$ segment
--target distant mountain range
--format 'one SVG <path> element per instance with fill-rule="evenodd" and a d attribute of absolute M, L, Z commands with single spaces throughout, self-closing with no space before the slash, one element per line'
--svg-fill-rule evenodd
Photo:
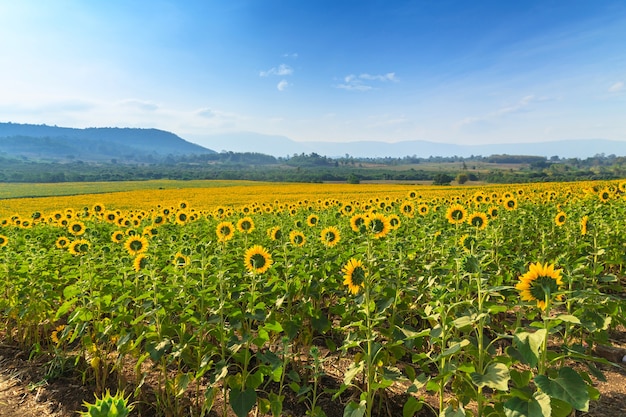
<path fill-rule="evenodd" d="M 281 157 L 304 153 L 309 154 L 313 152 L 327 157 L 343 157 L 347 154 L 353 157 L 363 157 L 367 158 L 386 157 L 400 158 L 406 156 L 415 156 L 423 158 L 434 157 L 453 157 L 488 156 L 498 154 L 543 156 L 547 157 L 556 156 L 563 158 L 587 158 L 598 154 L 626 156 L 626 142 L 598 139 L 553 141 L 547 142 L 477 145 L 463 145 L 416 140 L 391 143 L 371 141 L 343 142 L 298 142 L 283 136 L 264 135 L 248 132 L 199 136 L 189 136 L 194 141 L 217 151 L 248 152 L 256 152 Z"/>
<path fill-rule="evenodd" d="M 24 157 L 33 160 L 108 162 L 115 160 L 122 162 L 160 162 L 170 155 L 175 156 L 213 153 L 222 151 L 259 153 L 279 157 L 314 153 L 332 158 L 349 156 L 360 158 L 401 158 L 407 156 L 414 156 L 422 158 L 435 157 L 454 157 L 487 156 L 499 154 L 520 155 L 584 159 L 598 154 L 626 156 L 626 142 L 599 139 L 554 141 L 548 142 L 478 145 L 462 145 L 415 140 L 392 143 L 371 141 L 345 142 L 298 142 L 284 136 L 266 135 L 250 132 L 204 135 L 189 135 L 186 140 L 170 132 L 156 129 L 122 128 L 91 128 L 81 129 L 42 125 L 7 123 L 0 123 L 0 156 Z"/>
<path fill-rule="evenodd" d="M 35 160 L 79 160 L 93 162 L 111 162 L 111 160 L 142 162 L 149 162 L 161 160 L 169 155 L 181 155 L 215 153 L 214 151 L 187 141 L 170 132 L 156 129 L 121 128 L 92 128 L 80 129 L 43 125 L 4 123 L 0 123 L 0 155 L 5 155 L 24 157 Z"/>

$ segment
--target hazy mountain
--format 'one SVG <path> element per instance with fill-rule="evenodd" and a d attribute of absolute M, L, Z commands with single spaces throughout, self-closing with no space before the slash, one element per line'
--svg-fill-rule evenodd
<path fill-rule="evenodd" d="M 170 132 L 156 129 L 116 128 L 93 128 L 79 129 L 53 126 L 9 123 L 0 123 L 0 154 L 6 154 L 14 156 L 22 156 L 35 159 L 43 159 L 97 161 L 110 161 L 110 159 L 140 161 L 149 161 L 161 159 L 169 155 L 181 155 L 215 153 L 213 151 L 187 141 Z"/>
<path fill-rule="evenodd" d="M 283 136 L 264 135 L 256 133 L 243 132 L 239 133 L 189 136 L 193 141 L 218 151 L 247 152 L 256 152 L 281 157 L 304 153 L 309 154 L 313 152 L 324 156 L 335 157 L 342 157 L 347 154 L 354 157 L 394 157 L 415 156 L 424 158 L 441 156 L 446 157 L 454 156 L 467 157 L 473 155 L 487 156 L 497 154 L 527 155 L 551 157 L 556 155 L 562 158 L 586 158 L 603 153 L 607 155 L 613 154 L 621 156 L 626 155 L 626 142 L 599 139 L 554 141 L 548 142 L 477 145 L 461 145 L 417 140 L 391 143 L 371 141 L 343 142 L 297 142 Z"/>

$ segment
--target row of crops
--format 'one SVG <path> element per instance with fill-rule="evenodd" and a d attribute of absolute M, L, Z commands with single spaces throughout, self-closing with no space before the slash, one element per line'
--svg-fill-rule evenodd
<path fill-rule="evenodd" d="M 355 198 L 260 202 L 236 206 L 193 206 L 185 196 L 146 209 L 119 209 L 97 196 L 80 207 L 64 207 L 44 212 L 18 213 L 0 219 L 0 335 L 5 343 L 17 344 L 33 354 L 49 356 L 47 378 L 76 374 L 100 395 L 108 388 L 119 389 L 142 415 L 247 415 L 251 412 L 280 416 L 289 398 L 312 416 L 326 416 L 328 403 L 341 403 L 346 416 L 387 415 L 390 401 L 402 407 L 402 415 L 481 416 L 567 416 L 575 409 L 586 411 L 599 392 L 592 386 L 606 360 L 592 356 L 593 345 L 606 343 L 611 333 L 624 325 L 624 290 L 626 181 L 445 190 L 419 189 L 400 196 L 363 194 Z"/>

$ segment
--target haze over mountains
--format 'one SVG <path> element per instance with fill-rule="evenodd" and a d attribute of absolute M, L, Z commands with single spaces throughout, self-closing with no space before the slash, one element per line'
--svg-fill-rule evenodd
<path fill-rule="evenodd" d="M 277 157 L 288 157 L 293 155 L 314 153 L 330 157 L 342 157 L 346 156 L 372 158 L 415 156 L 423 158 L 434 157 L 452 157 L 488 156 L 498 154 L 542 156 L 546 157 L 557 156 L 561 158 L 586 158 L 599 154 L 625 156 L 626 152 L 626 142 L 599 139 L 554 141 L 550 142 L 479 145 L 461 145 L 418 140 L 392 143 L 368 141 L 350 142 L 298 142 L 284 136 L 265 135 L 249 132 L 191 136 L 186 140 L 170 132 L 156 129 L 121 128 L 92 128 L 80 129 L 43 125 L 0 123 L 0 154 L 35 159 L 75 160 L 108 162 L 112 160 L 143 162 L 154 162 L 169 156 L 214 153 L 223 151 L 241 153 L 245 152 L 260 153 Z"/>

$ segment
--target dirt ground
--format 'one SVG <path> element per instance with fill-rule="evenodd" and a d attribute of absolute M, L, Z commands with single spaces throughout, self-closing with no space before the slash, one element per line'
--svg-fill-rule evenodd
<path fill-rule="evenodd" d="M 94 402 L 93 390 L 80 384 L 80 378 L 75 376 L 57 378 L 51 381 L 45 382 L 46 364 L 45 359 L 28 360 L 25 353 L 12 346 L 0 345 L 0 417 L 59 417 L 78 416 L 78 412 L 86 409 L 82 406 L 84 401 Z M 606 382 L 596 382 L 596 387 L 601 393 L 600 401 L 592 401 L 588 412 L 576 412 L 574 416 L 609 417 L 617 417 L 626 416 L 626 364 L 615 366 L 599 366 L 606 378 Z M 284 407 L 284 416 L 303 416 L 305 409 L 287 397 Z M 339 417 L 343 415 L 343 404 L 333 404 L 326 398 L 321 405 L 329 417 Z M 396 398 L 391 398 L 385 415 L 402 416 L 402 399 L 399 393 Z M 626 330 L 612 335 L 611 342 L 613 348 L 626 349 Z M 339 369 L 330 370 L 326 373 L 331 380 L 326 382 L 330 385 L 338 385 L 343 376 Z M 419 417 L 432 416 L 432 413 L 424 411 Z"/>

